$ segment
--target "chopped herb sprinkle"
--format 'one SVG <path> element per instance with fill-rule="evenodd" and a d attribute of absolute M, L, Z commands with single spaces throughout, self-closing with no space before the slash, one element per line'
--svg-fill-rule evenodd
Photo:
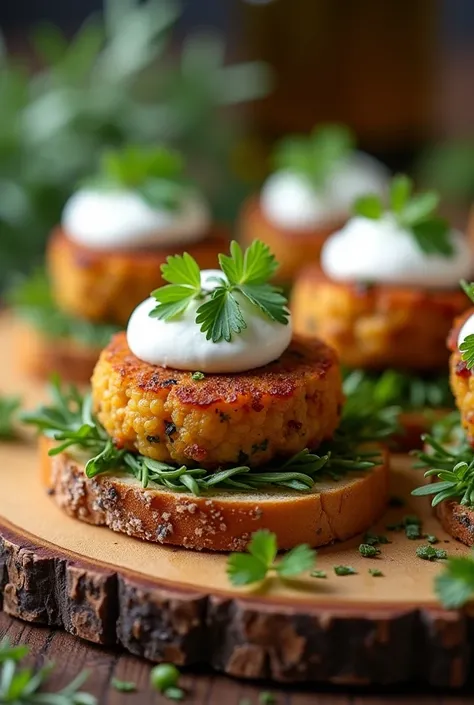
<path fill-rule="evenodd" d="M 378 535 L 371 532 L 367 532 L 363 538 L 363 543 L 368 545 L 375 546 L 381 544 L 388 544 L 392 542 L 384 535 Z"/>
<path fill-rule="evenodd" d="M 322 570 L 315 570 L 310 573 L 310 577 L 318 578 L 323 579 L 327 578 L 327 574 L 326 571 Z"/>
<path fill-rule="evenodd" d="M 384 576 L 383 572 L 379 569 L 376 569 L 370 568 L 368 572 L 373 577 L 384 577 Z"/>
<path fill-rule="evenodd" d="M 420 558 L 424 560 L 430 561 L 443 560 L 447 558 L 447 554 L 446 550 L 442 549 L 436 549 L 430 545 L 421 545 L 416 550 L 416 555 Z"/>
<path fill-rule="evenodd" d="M 339 566 L 334 566 L 334 571 L 337 576 L 342 576 L 355 575 L 358 573 L 357 572 L 353 567 L 344 565 L 337 565 Z"/>
<path fill-rule="evenodd" d="M 424 537 L 429 544 L 435 544 L 439 543 L 439 538 L 434 535 L 425 534 Z"/>
<path fill-rule="evenodd" d="M 421 539 L 422 537 L 421 529 L 420 525 L 416 524 L 405 524 L 405 531 L 406 537 L 410 540 L 414 540 Z"/>
<path fill-rule="evenodd" d="M 365 543 L 359 544 L 359 552 L 363 558 L 371 558 L 375 557 L 380 553 L 380 549 L 373 545 Z"/>
<path fill-rule="evenodd" d="M 200 381 L 204 379 L 205 377 L 204 373 L 203 373 L 199 371 L 195 371 L 191 376 L 194 381 Z"/>
<path fill-rule="evenodd" d="M 137 687 L 135 682 L 129 681 L 123 681 L 116 678 L 112 678 L 111 683 L 112 687 L 119 692 L 130 693 L 136 691 Z"/>

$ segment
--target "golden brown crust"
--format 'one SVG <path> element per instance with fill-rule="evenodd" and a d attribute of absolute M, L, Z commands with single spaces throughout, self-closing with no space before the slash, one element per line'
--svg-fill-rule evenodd
<path fill-rule="evenodd" d="M 474 509 L 463 506 L 456 501 L 445 501 L 437 505 L 435 509 L 435 513 L 444 530 L 454 538 L 469 546 L 474 546 Z"/>
<path fill-rule="evenodd" d="M 175 247 L 159 248 L 144 248 L 137 250 L 94 250 L 78 244 L 68 238 L 65 232 L 58 227 L 53 233 L 48 244 L 47 259 L 54 297 L 60 307 L 71 314 L 89 320 L 115 323 L 125 325 L 134 308 L 143 300 L 149 296 L 151 291 L 163 284 L 160 268 L 168 256 L 177 253 Z M 227 231 L 215 225 L 203 241 L 189 245 L 183 248 L 196 259 L 201 268 L 215 268 L 218 264 L 218 254 L 228 250 Z"/>
<path fill-rule="evenodd" d="M 276 275 L 275 280 L 281 283 L 287 283 L 292 282 L 299 272 L 308 262 L 319 261 L 320 251 L 326 239 L 334 232 L 338 230 L 344 225 L 344 221 L 338 220 L 316 229 L 296 230 L 279 228 L 267 220 L 261 209 L 258 196 L 247 200 L 243 207 L 238 226 L 240 240 L 247 247 L 254 239 L 258 239 L 268 244 L 280 265 Z"/>
<path fill-rule="evenodd" d="M 384 464 L 356 477 L 352 476 L 335 483 L 323 483 L 311 493 L 304 494 L 293 491 L 241 493 L 217 493 L 198 497 L 157 488 L 144 490 L 137 482 L 119 477 L 104 475 L 92 480 L 86 478 L 82 465 L 65 454 L 52 457 L 46 455 L 51 442 L 43 437 L 41 441 L 41 470 L 43 483 L 58 505 L 70 516 L 92 524 L 107 526 L 112 529 L 144 540 L 196 549 L 227 551 L 243 550 L 253 532 L 265 528 L 276 533 L 279 549 L 289 549 L 303 542 L 318 547 L 338 540 L 342 541 L 368 529 L 383 513 L 388 498 L 389 475 L 388 455 L 384 455 Z"/>
<path fill-rule="evenodd" d="M 83 345 L 72 339 L 53 339 L 45 336 L 33 326 L 23 321 L 16 321 L 14 329 L 16 358 L 19 369 L 28 375 L 41 379 L 49 379 L 53 372 L 58 374 L 61 379 L 78 384 L 85 384 L 89 383 L 94 367 L 100 354 L 100 349 Z"/>
<path fill-rule="evenodd" d="M 464 323 L 470 316 L 474 314 L 474 308 L 471 308 L 456 319 L 448 337 L 448 347 L 451 352 L 449 363 L 450 381 L 450 385 L 455 399 L 456 405 L 460 412 L 462 424 L 467 434 L 469 442 L 474 446 L 474 378 L 472 372 L 468 369 L 466 364 L 463 360 L 458 347 L 458 339 L 459 333 Z"/>
<path fill-rule="evenodd" d="M 370 287 L 354 284 L 335 282 L 327 278 L 318 266 L 309 266 L 299 275 L 293 291 L 292 302 L 293 322 L 296 333 L 309 336 L 316 335 L 335 347 L 339 353 L 343 364 L 353 368 L 378 369 L 393 368 L 424 371 L 444 369 L 449 357 L 445 343 L 453 318 L 466 310 L 467 300 L 462 291 L 428 290 L 416 288 L 376 285 Z"/>
<path fill-rule="evenodd" d="M 255 466 L 268 462 L 277 455 L 291 456 L 306 447 L 316 448 L 323 440 L 331 437 L 338 424 L 343 400 L 339 366 L 335 351 L 319 341 L 305 341 L 295 339 L 279 360 L 259 369 L 237 374 L 206 375 L 202 381 L 194 381 L 191 373 L 151 365 L 136 358 L 128 347 L 125 333 L 118 333 L 101 354 L 92 379 L 94 409 L 100 421 L 118 446 L 134 450 L 157 460 L 187 464 L 193 461 L 206 468 L 245 463 Z"/>

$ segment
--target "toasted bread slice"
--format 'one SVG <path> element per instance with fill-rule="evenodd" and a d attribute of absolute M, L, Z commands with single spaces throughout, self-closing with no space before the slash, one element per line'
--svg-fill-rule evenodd
<path fill-rule="evenodd" d="M 435 509 L 435 513 L 444 530 L 454 538 L 469 546 L 474 546 L 474 509 L 471 507 L 466 507 L 455 501 L 444 501 L 437 505 Z"/>
<path fill-rule="evenodd" d="M 225 551 L 244 550 L 253 532 L 265 528 L 275 533 L 280 549 L 289 549 L 301 543 L 307 543 L 314 547 L 349 538 L 368 529 L 383 513 L 388 498 L 389 470 L 388 454 L 382 450 L 383 463 L 367 473 L 351 474 L 337 482 L 324 480 L 308 493 L 280 489 L 251 492 L 217 491 L 201 496 L 174 492 L 151 483 L 145 490 L 138 481 L 123 473 L 105 474 L 90 480 L 85 475 L 82 461 L 65 453 L 48 457 L 51 441 L 43 437 L 40 442 L 42 482 L 60 508 L 70 516 L 91 524 L 107 526 L 115 531 L 148 541 L 181 546 L 186 548 Z"/>

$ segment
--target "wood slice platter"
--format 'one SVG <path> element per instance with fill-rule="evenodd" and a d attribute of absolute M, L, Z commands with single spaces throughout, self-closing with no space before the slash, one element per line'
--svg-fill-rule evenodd
<path fill-rule="evenodd" d="M 442 610 L 431 588 L 441 565 L 420 560 L 414 553 L 420 542 L 407 540 L 403 532 L 387 532 L 385 525 L 399 521 L 404 514 L 416 513 L 424 519 L 423 531 L 437 535 L 451 555 L 460 555 L 468 550 L 445 533 L 433 515 L 426 500 L 409 497 L 411 489 L 419 483 L 419 474 L 413 471 L 408 457 L 394 457 L 392 494 L 406 498 L 404 508 L 390 508 L 374 531 L 388 535 L 393 542 L 382 546 L 381 558 L 364 560 L 356 550 L 362 537 L 318 551 L 318 568 L 327 571 L 327 579 L 306 578 L 283 582 L 273 579 L 257 590 L 232 588 L 226 578 L 226 555 L 196 552 L 150 544 L 105 529 L 84 524 L 65 516 L 41 488 L 36 443 L 31 437 L 0 445 L 0 591 L 5 612 L 27 621 L 61 628 L 88 641 L 111 646 L 118 644 L 134 654 L 153 660 L 173 661 L 179 665 L 207 664 L 230 675 L 248 678 L 269 678 L 278 681 L 308 681 L 347 684 L 392 684 L 414 679 L 431 685 L 457 687 L 464 684 L 473 665 L 474 613 Z M 0 320 L 0 393 L 21 393 L 28 407 L 45 396 L 44 388 L 25 379 L 14 369 L 9 322 Z M 352 565 L 359 574 L 340 578 L 334 574 L 333 565 Z M 386 577 L 373 578 L 368 571 L 376 566 Z"/>

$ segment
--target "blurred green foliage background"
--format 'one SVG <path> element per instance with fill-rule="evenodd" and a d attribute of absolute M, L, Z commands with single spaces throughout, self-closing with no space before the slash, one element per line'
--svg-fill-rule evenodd
<path fill-rule="evenodd" d="M 271 79 L 267 67 L 258 61 L 229 65 L 225 62 L 223 38 L 203 32 L 186 37 L 177 50 L 172 40 L 172 29 L 181 9 L 175 0 L 109 0 L 105 3 L 103 16 L 90 17 L 72 39 L 52 25 L 38 27 L 32 35 L 33 65 L 10 55 L 3 41 L 0 46 L 0 283 L 7 284 L 7 275 L 29 270 L 40 260 L 49 231 L 58 222 L 63 205 L 78 181 L 94 169 L 103 148 L 125 143 L 152 144 L 163 141 L 183 150 L 190 164 L 190 169 L 210 198 L 217 218 L 231 220 L 249 185 L 242 184 L 231 168 L 233 154 L 242 132 L 242 111 L 224 111 L 227 106 L 248 102 L 265 95 L 270 88 Z"/>

